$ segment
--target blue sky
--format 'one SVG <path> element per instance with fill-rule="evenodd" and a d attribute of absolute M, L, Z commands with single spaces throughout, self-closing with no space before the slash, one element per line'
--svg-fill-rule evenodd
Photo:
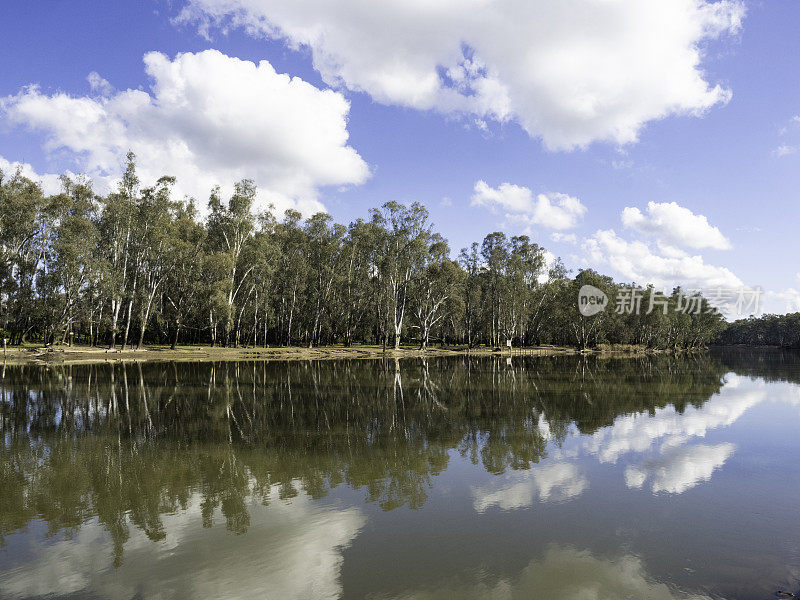
<path fill-rule="evenodd" d="M 342 0 L 334 14 L 323 0 L 142 0 L 138 2 L 25 2 L 5 6 L 0 51 L 0 168 L 23 167 L 48 183 L 48 175 L 66 170 L 91 175 L 98 189 L 113 185 L 125 146 L 135 146 L 147 178 L 162 166 L 186 181 L 184 189 L 204 204 L 212 181 L 227 189 L 238 176 L 254 176 L 263 192 L 262 202 L 309 211 L 323 207 L 344 223 L 389 200 L 423 202 L 455 251 L 493 230 L 528 234 L 572 267 L 592 266 L 621 280 L 706 287 L 743 285 L 764 287 L 768 311 L 800 310 L 800 267 L 797 263 L 800 167 L 800 5 L 794 0 L 740 3 L 730 0 L 565 1 L 563 11 L 511 0 L 483 16 L 486 2 L 374 2 L 368 10 L 355 0 Z M 459 87 L 453 68 L 467 72 L 466 87 Z M 267 61 L 272 70 L 232 61 Z M 618 5 L 594 15 L 597 4 Z M 97 73 L 93 89 L 86 76 Z"/>

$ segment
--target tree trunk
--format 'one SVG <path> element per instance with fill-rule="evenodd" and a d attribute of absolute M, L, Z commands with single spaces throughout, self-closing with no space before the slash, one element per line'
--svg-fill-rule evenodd
<path fill-rule="evenodd" d="M 175 351 L 178 341 L 179 334 L 180 328 L 180 322 L 176 320 L 174 334 L 171 345 L 171 349 Z"/>
<path fill-rule="evenodd" d="M 126 324 L 122 342 L 122 350 L 124 351 L 126 347 L 129 333 L 130 326 L 132 318 L 132 312 L 133 300 L 132 297 L 128 304 L 126 319 Z"/>
<path fill-rule="evenodd" d="M 109 349 L 114 349 L 116 344 L 116 337 L 118 322 L 119 312 L 121 304 L 121 299 L 119 300 L 112 300 L 112 315 L 111 332 Z"/>

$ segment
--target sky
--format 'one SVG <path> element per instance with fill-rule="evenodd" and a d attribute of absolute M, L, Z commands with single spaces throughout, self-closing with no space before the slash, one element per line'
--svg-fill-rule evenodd
<path fill-rule="evenodd" d="M 147 0 L 111 2 L 32 0 L 4 6 L 0 63 L 0 170 L 20 169 L 50 192 L 58 192 L 57 173 L 87 174 L 100 194 L 116 186 L 128 150 L 134 150 L 143 184 L 169 174 L 177 177 L 176 193 L 196 198 L 202 209 L 214 184 L 229 194 L 235 181 L 247 177 L 257 182 L 259 207 L 295 208 L 307 215 L 323 209 L 343 224 L 367 216 L 369 209 L 390 201 L 424 203 L 437 230 L 448 238 L 453 253 L 493 231 L 529 236 L 574 269 L 590 267 L 621 281 L 710 290 L 762 288 L 760 311 L 779 313 L 800 310 L 800 265 L 797 260 L 800 213 L 800 3 L 796 0 L 561 0 L 239 0 Z"/>

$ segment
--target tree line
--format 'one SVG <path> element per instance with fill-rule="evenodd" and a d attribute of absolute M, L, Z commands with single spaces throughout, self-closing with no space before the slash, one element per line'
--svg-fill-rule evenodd
<path fill-rule="evenodd" d="M 800 348 L 800 312 L 781 315 L 768 314 L 760 317 L 751 317 L 734 321 L 721 331 L 715 342 L 722 345 L 772 346 L 787 348 Z"/>
<path fill-rule="evenodd" d="M 172 198 L 173 177 L 163 177 L 147 188 L 138 179 L 134 155 L 129 152 L 126 170 L 117 189 L 104 196 L 96 193 L 87 179 L 62 176 L 62 193 L 46 196 L 38 184 L 17 172 L 8 176 L 0 172 L 0 290 L 3 336 L 11 345 L 77 343 L 123 348 L 146 344 L 207 344 L 219 346 L 314 345 L 368 343 L 397 348 L 410 341 L 425 349 L 430 343 L 501 346 L 511 339 L 515 345 L 557 344 L 588 348 L 602 343 L 637 344 L 653 348 L 692 348 L 706 345 L 723 327 L 722 317 L 697 296 L 697 311 L 680 311 L 687 298 L 679 287 L 654 310 L 618 311 L 611 308 L 591 317 L 581 316 L 577 303 L 578 290 L 587 283 L 600 289 L 613 301 L 629 288 L 589 269 L 570 274 L 559 260 L 548 265 L 546 250 L 525 235 L 511 237 L 497 231 L 461 250 L 453 260 L 447 240 L 434 229 L 424 205 L 388 202 L 347 226 L 335 223 L 328 214 L 318 213 L 306 218 L 292 209 L 279 218 L 270 210 L 254 211 L 255 183 L 246 179 L 237 183 L 231 196 L 223 200 L 219 187 L 211 190 L 206 216 L 201 218 L 194 200 Z M 654 289 L 633 286 L 644 297 Z"/>

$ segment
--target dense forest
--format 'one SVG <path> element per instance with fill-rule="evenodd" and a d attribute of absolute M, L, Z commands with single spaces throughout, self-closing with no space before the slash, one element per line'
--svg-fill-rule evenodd
<path fill-rule="evenodd" d="M 789 348 L 800 348 L 800 313 L 794 313 L 783 315 L 774 315 L 770 314 L 759 317 L 752 317 L 735 321 L 731 323 L 720 333 L 715 342 L 724 345 L 775 346 Z"/>
<path fill-rule="evenodd" d="M 232 197 L 223 199 L 218 188 L 211 191 L 205 218 L 201 218 L 194 200 L 172 198 L 173 177 L 163 177 L 149 187 L 139 184 L 133 154 L 129 154 L 127 168 L 117 190 L 104 196 L 96 194 L 87 179 L 62 177 L 63 192 L 46 197 L 37 183 L 17 174 L 0 174 L 0 284 L 3 336 L 12 345 L 31 343 L 104 345 L 123 348 L 151 343 L 233 346 L 308 345 L 370 343 L 396 347 L 408 342 L 424 348 L 430 343 L 501 346 L 510 338 L 515 345 L 556 344 L 587 348 L 601 343 L 638 344 L 653 348 L 692 348 L 706 345 L 725 326 L 722 317 L 702 298 L 684 294 L 679 288 L 647 309 L 652 287 L 638 288 L 643 298 L 641 310 L 616 311 L 613 307 L 589 318 L 581 315 L 577 306 L 578 289 L 588 283 L 606 292 L 612 306 L 624 287 L 589 269 L 570 274 L 559 261 L 546 261 L 547 251 L 527 237 L 492 233 L 452 257 L 447 240 L 435 231 L 422 204 L 387 203 L 345 227 L 323 212 L 306 218 L 291 209 L 279 218 L 270 211 L 254 212 L 255 186 L 249 179 L 237 183 Z M 689 298 L 697 310 L 685 310 Z"/>

